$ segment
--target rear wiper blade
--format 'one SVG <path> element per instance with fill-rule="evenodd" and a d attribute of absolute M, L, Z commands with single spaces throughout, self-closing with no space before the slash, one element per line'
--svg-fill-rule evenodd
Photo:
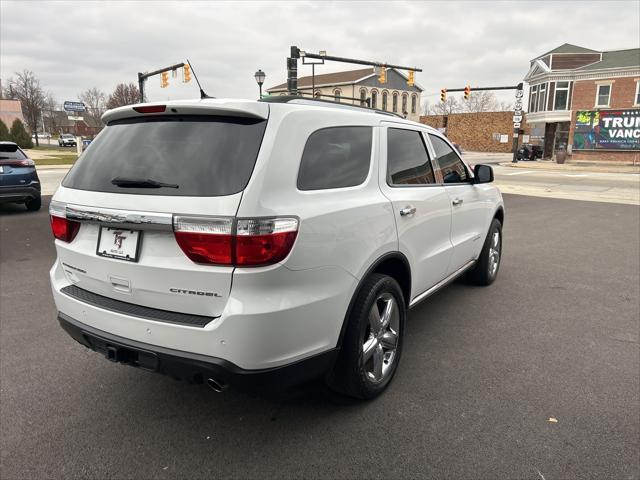
<path fill-rule="evenodd" d="M 150 179 L 116 177 L 111 180 L 111 184 L 124 188 L 179 188 L 179 185 L 166 183 L 161 182 Z"/>

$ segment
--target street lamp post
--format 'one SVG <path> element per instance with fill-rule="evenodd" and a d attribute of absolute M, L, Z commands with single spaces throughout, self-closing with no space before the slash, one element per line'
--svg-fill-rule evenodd
<path fill-rule="evenodd" d="M 266 75 L 260 68 L 254 75 L 256 81 L 259 87 L 259 97 L 261 100 L 262 96 L 262 86 L 266 77 Z"/>

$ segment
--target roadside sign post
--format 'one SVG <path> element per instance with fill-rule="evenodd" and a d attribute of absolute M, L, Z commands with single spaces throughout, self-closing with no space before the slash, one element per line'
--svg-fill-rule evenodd
<path fill-rule="evenodd" d="M 78 134 L 78 126 L 77 122 L 83 120 L 83 117 L 76 114 L 86 111 L 86 107 L 83 102 L 71 101 L 65 101 L 63 105 L 64 110 L 69 113 L 68 119 L 74 121 L 74 132 L 76 139 L 76 143 L 77 153 L 80 154 L 81 152 L 81 139 Z"/>
<path fill-rule="evenodd" d="M 512 163 L 518 163 L 517 154 L 519 132 L 521 124 L 523 118 L 522 113 L 523 85 L 522 81 L 517 87 L 515 97 L 513 124 L 514 129 L 513 134 L 513 152 Z"/>

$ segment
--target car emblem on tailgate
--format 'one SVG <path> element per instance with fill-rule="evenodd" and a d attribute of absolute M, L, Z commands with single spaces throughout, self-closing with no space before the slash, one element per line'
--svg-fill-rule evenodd
<path fill-rule="evenodd" d="M 215 292 L 201 291 L 182 289 L 174 288 L 170 288 L 169 291 L 173 293 L 192 295 L 213 297 L 222 298 L 222 296 Z"/>

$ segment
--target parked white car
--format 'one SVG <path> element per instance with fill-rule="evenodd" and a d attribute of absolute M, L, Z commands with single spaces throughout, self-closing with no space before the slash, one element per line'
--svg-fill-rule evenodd
<path fill-rule="evenodd" d="M 61 134 L 58 139 L 58 142 L 59 146 L 63 147 L 70 146 L 77 146 L 77 141 L 75 136 L 71 134 Z"/>
<path fill-rule="evenodd" d="M 58 257 L 49 274 L 61 325 L 75 340 L 113 360 L 194 382 L 206 382 L 218 392 L 227 386 L 286 385 L 322 376 L 330 387 L 360 399 L 374 398 L 388 386 L 399 364 L 403 344 L 407 310 L 462 274 L 478 285 L 492 284 L 500 266 L 504 205 L 490 166 L 477 165 L 472 173 L 446 138 L 430 127 L 369 109 L 293 97 L 277 97 L 264 101 L 210 99 L 126 106 L 105 113 L 106 128 L 74 165 L 53 198 L 49 211 Z"/>

